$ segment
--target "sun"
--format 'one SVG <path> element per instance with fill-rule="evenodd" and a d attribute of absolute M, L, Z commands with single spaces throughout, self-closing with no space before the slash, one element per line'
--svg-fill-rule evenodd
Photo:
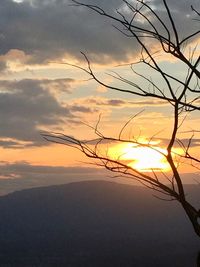
<path fill-rule="evenodd" d="M 144 171 L 148 172 L 155 171 L 163 171 L 165 172 L 169 170 L 169 165 L 164 155 L 165 153 L 166 152 L 162 149 L 157 147 L 158 148 L 151 149 L 153 148 L 143 147 L 139 147 L 134 149 L 134 153 L 132 156 L 133 160 L 134 161 L 128 164 L 128 165 L 140 171 Z"/>
<path fill-rule="evenodd" d="M 113 157 L 115 155 L 117 159 L 118 159 L 124 162 L 127 162 L 127 165 L 141 172 L 166 172 L 170 170 L 170 167 L 167 161 L 165 156 L 166 154 L 166 150 L 156 146 L 151 146 L 151 147 L 135 145 L 130 143 L 119 145 L 113 149 L 112 153 Z"/>

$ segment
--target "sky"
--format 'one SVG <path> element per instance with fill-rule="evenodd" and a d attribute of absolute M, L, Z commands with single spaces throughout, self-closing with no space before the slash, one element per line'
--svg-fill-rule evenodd
<path fill-rule="evenodd" d="M 126 78 L 139 83 L 143 86 L 148 86 L 141 79 L 133 74 L 128 63 L 137 61 L 140 55 L 140 50 L 136 41 L 132 38 L 128 38 L 115 28 L 110 20 L 96 14 L 86 8 L 73 6 L 71 0 L 1 0 L 0 11 L 0 163 L 0 176 L 2 180 L 9 179 L 16 181 L 35 178 L 35 185 L 41 185 L 44 179 L 55 176 L 55 184 L 61 181 L 71 181 L 71 178 L 104 177 L 109 174 L 105 172 L 99 173 L 95 166 L 90 166 L 87 159 L 78 151 L 65 146 L 48 142 L 42 138 L 41 133 L 45 131 L 51 131 L 64 133 L 85 140 L 93 137 L 93 130 L 84 124 L 95 126 L 101 113 L 99 129 L 109 136 L 117 135 L 123 126 L 132 115 L 142 112 L 127 129 L 125 134 L 148 139 L 156 134 L 159 147 L 165 147 L 171 132 L 173 120 L 170 107 L 161 101 L 149 98 L 141 98 L 131 95 L 109 90 L 94 81 L 88 81 L 89 77 L 84 72 L 65 63 L 86 67 L 87 66 L 81 51 L 85 53 L 90 60 L 93 69 L 98 77 L 107 83 L 119 86 L 127 86 L 107 74 L 116 71 Z M 195 15 L 190 8 L 191 4 L 198 9 L 200 5 L 199 0 L 183 1 L 167 0 L 181 37 L 183 37 L 199 28 L 199 22 L 195 20 Z M 160 57 L 159 63 L 172 73 L 184 79 L 186 71 L 185 67 L 166 55 Z M 198 113 L 186 118 L 181 137 L 185 143 L 192 130 L 198 130 L 199 120 Z M 88 3 L 96 3 L 112 14 L 117 8 L 123 12 L 127 12 L 120 0 L 103 1 L 97 0 L 93 1 L 88 0 Z M 136 66 L 136 70 L 155 79 L 163 86 L 162 82 L 157 75 L 148 71 L 145 67 Z M 166 15 L 160 0 L 152 0 L 152 5 L 165 19 Z M 200 136 L 196 133 L 191 146 L 196 152 L 200 143 Z M 198 173 L 197 169 L 184 165 L 182 171 L 186 173 Z M 187 44 L 188 51 L 199 41 L 195 38 L 192 43 Z M 155 43 L 150 44 L 155 49 Z M 199 45 L 196 52 L 199 53 Z"/>

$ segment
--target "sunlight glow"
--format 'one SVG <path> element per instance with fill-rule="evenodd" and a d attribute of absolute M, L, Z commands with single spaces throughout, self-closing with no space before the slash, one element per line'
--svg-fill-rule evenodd
<path fill-rule="evenodd" d="M 169 170 L 169 165 L 166 160 L 166 159 L 162 153 L 166 152 L 165 151 L 159 148 L 155 148 L 159 151 L 154 150 L 150 148 L 144 147 L 139 147 L 134 149 L 132 156 L 134 159 L 135 160 L 128 165 L 140 171 L 165 171 Z"/>
<path fill-rule="evenodd" d="M 151 145 L 151 147 L 141 146 L 143 145 L 136 145 L 131 143 L 128 143 L 119 145 L 113 147 L 109 154 L 112 158 L 117 159 L 121 161 L 127 162 L 127 165 L 139 171 L 144 172 L 152 172 L 152 171 L 156 172 L 160 171 L 165 172 L 170 170 L 170 167 L 165 157 L 166 153 L 167 153 L 166 150 L 156 146 Z"/>

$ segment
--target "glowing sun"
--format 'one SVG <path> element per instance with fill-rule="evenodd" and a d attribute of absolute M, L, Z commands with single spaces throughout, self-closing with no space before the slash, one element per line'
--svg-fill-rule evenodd
<path fill-rule="evenodd" d="M 140 148 L 135 148 L 135 155 L 131 157 L 133 157 L 133 162 L 132 162 L 128 165 L 140 171 L 167 171 L 169 168 L 169 166 L 164 155 L 162 153 L 166 152 L 161 150 L 163 149 L 157 148 L 155 149 L 157 150 L 150 149 L 152 148 L 142 147 L 138 147 Z"/>
<path fill-rule="evenodd" d="M 122 161 L 127 162 L 127 165 L 139 171 L 145 172 L 149 172 L 154 171 L 154 172 L 159 171 L 165 172 L 169 170 L 169 165 L 167 161 L 165 156 L 166 154 L 166 150 L 162 149 L 163 148 L 155 147 L 137 146 L 130 143 L 126 144 L 120 145 L 114 148 L 111 155 L 115 156 Z"/>

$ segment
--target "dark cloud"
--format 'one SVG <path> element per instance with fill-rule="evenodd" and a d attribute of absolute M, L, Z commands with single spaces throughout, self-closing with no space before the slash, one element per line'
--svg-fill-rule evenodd
<path fill-rule="evenodd" d="M 45 85 L 49 89 L 53 82 L 59 84 L 59 80 L 54 81 L 42 80 L 34 80 L 27 79 L 19 81 L 0 81 L 0 138 L 7 138 L 24 141 L 32 142 L 32 145 L 42 145 L 43 141 L 39 133 L 42 126 L 47 126 L 58 125 L 68 118 L 73 119 L 73 116 L 68 108 L 61 105 L 56 98 L 50 91 L 45 89 Z M 9 147 L 17 147 L 16 141 L 1 140 L 1 145 Z M 64 83 L 62 78 L 60 87 Z M 66 78 L 65 85 L 66 87 L 67 80 Z M 20 147 L 23 144 L 19 143 Z"/>
<path fill-rule="evenodd" d="M 192 5 L 198 9 L 200 8 L 200 4 L 199 0 L 192 0 L 188 1 L 180 0 L 181 1 L 168 0 L 167 3 L 178 31 L 180 38 L 181 39 L 185 37 L 195 31 L 199 30 L 199 22 L 198 22 L 193 19 L 197 18 L 197 13 L 196 15 L 194 11 L 192 11 L 191 6 Z M 165 23 L 168 27 L 172 29 L 172 26 L 167 15 L 166 9 L 164 8 L 163 7 L 162 1 L 158 0 L 153 0 L 152 3 L 156 8 L 159 12 L 159 16 L 164 19 Z"/>
<path fill-rule="evenodd" d="M 82 106 L 84 105 L 80 106 L 82 105 L 71 105 L 70 108 L 71 111 L 74 112 L 89 113 L 93 112 L 97 112 L 97 110 L 95 110 L 87 106 Z"/>
<path fill-rule="evenodd" d="M 148 106 L 159 106 L 166 105 L 166 102 L 159 100 L 138 100 L 132 101 L 117 99 L 109 99 L 105 101 L 104 105 L 107 105 L 115 107 L 124 107 L 129 106 L 133 107 L 135 106 L 139 107 Z"/>
<path fill-rule="evenodd" d="M 5 69 L 6 71 L 7 65 L 5 61 L 0 61 L 0 73 L 4 71 Z"/>
<path fill-rule="evenodd" d="M 134 103 L 135 102 L 130 102 L 129 100 L 115 99 L 98 98 L 90 98 L 82 100 L 86 103 L 87 103 L 98 106 L 106 106 L 119 107 L 123 107 Z"/>
<path fill-rule="evenodd" d="M 25 144 L 18 142 L 20 141 L 16 141 L 8 140 L 10 141 L 5 140 L 1 139 L 3 140 L 0 139 L 0 147 L 7 148 L 24 148 Z"/>
<path fill-rule="evenodd" d="M 1 166 L 0 170 L 2 175 L 6 174 L 8 176 L 9 173 L 16 173 L 18 177 L 24 178 L 28 178 L 33 175 L 34 177 L 38 175 L 44 175 L 42 176 L 49 175 L 47 176 L 53 175 L 54 177 L 57 175 L 75 175 L 73 174 L 80 175 L 95 174 L 99 173 L 97 168 L 79 167 L 73 167 L 53 166 L 33 165 L 30 164 L 26 162 L 18 162 L 14 163 L 0 162 L 0 166 Z"/>
<path fill-rule="evenodd" d="M 199 147 L 200 145 L 200 138 L 193 138 L 191 141 L 190 145 L 191 149 L 193 147 Z M 190 137 L 186 138 L 184 138 L 180 139 L 182 145 L 183 145 L 187 148 L 189 144 L 189 141 Z M 177 142 L 178 144 L 180 143 L 178 142 Z"/>
<path fill-rule="evenodd" d="M 55 58 L 59 57 L 65 53 L 70 54 L 76 57 L 80 57 L 80 50 L 85 51 L 92 55 L 96 55 L 94 59 L 101 61 L 108 57 L 116 59 L 125 58 L 127 54 L 127 48 L 131 46 L 130 42 L 124 38 L 110 26 L 106 26 L 105 20 L 94 14 L 88 14 L 88 10 L 70 6 L 70 1 L 30 1 L 25 1 L 19 4 L 8 0 L 2 0 L 0 12 L 1 20 L 0 32 L 1 40 L 0 54 L 5 54 L 11 49 L 16 49 L 21 50 L 32 56 L 32 63 L 38 63 Z M 111 3 L 107 5 L 112 6 Z"/>
<path fill-rule="evenodd" d="M 176 140 L 175 145 L 177 147 L 182 147 L 181 144 L 186 148 L 188 147 L 190 141 L 189 141 L 191 137 L 191 135 L 188 135 L 188 138 L 179 138 L 179 140 L 180 141 Z M 192 138 L 190 145 L 190 148 L 197 147 L 199 147 L 200 145 L 200 138 L 194 138 L 196 137 Z M 163 138 L 158 138 L 161 143 L 162 146 L 168 146 L 170 141 L 169 139 Z"/>
<path fill-rule="evenodd" d="M 113 60 L 125 61 L 130 53 L 135 54 L 138 52 L 136 42 L 133 38 L 127 38 L 111 26 L 112 23 L 106 19 L 85 8 L 74 7 L 70 5 L 71 0 L 26 0 L 20 3 L 17 3 L 10 0 L 1 0 L 0 17 L 1 17 L 0 30 L 0 37 L 1 43 L 0 50 L 0 54 L 4 54 L 13 49 L 21 50 L 30 55 L 32 63 L 38 63 L 60 57 L 65 53 L 79 58 L 79 50 L 84 51 L 93 57 L 93 60 L 101 62 L 109 62 Z M 169 5 L 182 35 L 192 32 L 192 26 L 186 24 L 187 16 L 192 14 L 190 4 L 193 4 L 198 10 L 199 4 L 199 0 L 191 0 L 189 4 L 185 0 L 177 1 L 169 0 Z M 89 0 L 83 2 L 99 5 L 109 12 L 113 13 L 118 8 L 122 7 L 122 1 L 118 0 L 109 1 Z M 150 3 L 159 10 L 161 17 L 166 17 L 166 13 L 161 6 L 161 1 L 155 0 Z M 198 30 L 199 24 L 193 21 L 191 25 L 195 24 Z"/>
<path fill-rule="evenodd" d="M 91 98 L 86 98 L 80 99 L 75 101 L 75 103 L 81 103 L 85 105 L 86 106 L 101 106 L 101 107 L 105 106 L 109 106 L 115 108 L 133 107 L 154 106 L 159 106 L 166 105 L 166 103 L 164 101 L 160 100 L 140 100 L 136 99 L 133 101 L 131 101 L 127 99 L 112 99 L 93 97 L 89 97 Z"/>

